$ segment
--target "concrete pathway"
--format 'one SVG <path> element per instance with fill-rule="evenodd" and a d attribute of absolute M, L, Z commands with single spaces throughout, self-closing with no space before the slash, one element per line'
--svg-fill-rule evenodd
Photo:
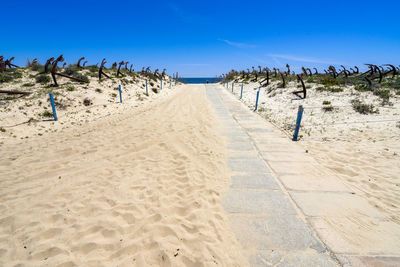
<path fill-rule="evenodd" d="M 291 153 L 301 153 L 286 145 L 284 152 L 279 147 L 283 147 L 281 141 L 288 138 L 281 134 L 238 101 L 230 96 L 219 85 L 206 85 L 207 95 L 216 113 L 223 125 L 222 130 L 228 142 L 228 166 L 235 174 L 232 178 L 232 185 L 224 201 L 224 207 L 230 215 L 231 225 L 249 260 L 251 266 L 337 266 L 338 262 L 335 257 L 318 238 L 307 222 L 301 211 L 297 208 L 292 199 L 279 180 L 273 177 L 268 163 L 274 159 L 274 154 Z M 291 167 L 283 165 L 276 167 L 286 169 Z"/>

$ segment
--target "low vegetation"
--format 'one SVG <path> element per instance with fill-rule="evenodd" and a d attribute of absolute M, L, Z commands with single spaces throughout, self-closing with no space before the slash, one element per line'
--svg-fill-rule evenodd
<path fill-rule="evenodd" d="M 319 87 L 317 87 L 316 90 L 319 91 L 323 91 L 336 93 L 339 92 L 343 92 L 343 88 L 338 87 L 334 87 L 326 86 L 325 87 L 321 86 Z"/>
<path fill-rule="evenodd" d="M 0 72 L 0 83 L 5 83 L 18 79 L 22 78 L 22 73 L 16 69 L 8 69 L 3 72 Z"/>
<path fill-rule="evenodd" d="M 36 82 L 41 84 L 45 84 L 50 82 L 50 78 L 48 74 L 41 74 L 37 76 L 36 75 L 36 79 L 35 77 Z"/>
<path fill-rule="evenodd" d="M 390 94 L 390 90 L 386 89 L 379 89 L 374 91 L 374 95 L 378 96 L 381 100 L 382 105 L 384 105 L 389 104 Z"/>
<path fill-rule="evenodd" d="M 85 106 L 89 106 L 93 104 L 92 102 L 93 101 L 88 98 L 85 98 L 83 101 L 83 105 Z"/>
<path fill-rule="evenodd" d="M 53 113 L 47 110 L 45 110 L 41 115 L 44 117 L 53 117 Z"/>
<path fill-rule="evenodd" d="M 370 114 L 379 113 L 379 110 L 375 108 L 373 104 L 368 104 L 364 103 L 357 99 L 353 99 L 351 102 L 353 109 L 357 112 L 361 114 Z"/>

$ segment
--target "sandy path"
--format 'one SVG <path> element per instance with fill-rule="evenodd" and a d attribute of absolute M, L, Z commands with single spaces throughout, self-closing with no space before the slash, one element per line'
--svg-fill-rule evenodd
<path fill-rule="evenodd" d="M 220 201 L 230 182 L 230 175 L 225 165 L 225 145 L 215 128 L 217 122 L 206 98 L 203 86 L 185 86 L 165 100 L 158 100 L 145 107 L 120 115 L 111 116 L 86 125 L 23 141 L 17 146 L 3 145 L 0 160 L 0 265 L 13 266 L 17 264 L 41 266 L 132 266 L 177 266 L 181 265 L 198 266 L 246 266 L 240 247 L 229 228 L 227 218 Z"/>

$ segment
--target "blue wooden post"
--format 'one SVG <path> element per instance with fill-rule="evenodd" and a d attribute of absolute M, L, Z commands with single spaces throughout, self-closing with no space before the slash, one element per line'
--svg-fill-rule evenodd
<path fill-rule="evenodd" d="M 148 83 L 146 78 L 146 95 L 148 95 L 148 84 L 147 86 Z"/>
<path fill-rule="evenodd" d="M 52 108 L 53 116 L 55 121 L 57 121 L 58 120 L 56 112 L 56 109 L 54 101 L 53 94 L 51 93 L 49 93 L 50 100 Z"/>
<path fill-rule="evenodd" d="M 241 88 L 240 99 L 242 99 L 243 88 L 243 84 L 242 82 Z"/>
<path fill-rule="evenodd" d="M 170 89 L 172 85 L 172 78 L 170 76 Z"/>
<path fill-rule="evenodd" d="M 120 99 L 120 103 L 122 103 L 122 98 L 121 85 L 119 85 L 119 93 Z"/>
<path fill-rule="evenodd" d="M 258 105 L 258 103 L 260 88 L 257 92 L 256 100 L 255 107 L 254 111 L 257 111 Z"/>
<path fill-rule="evenodd" d="M 295 129 L 292 141 L 297 141 L 298 139 L 298 135 L 301 123 L 302 116 L 304 109 L 302 105 L 300 105 L 298 109 L 298 111 L 296 123 Z"/>
<path fill-rule="evenodd" d="M 161 79 L 161 88 L 162 90 L 163 82 L 162 77 Z"/>
<path fill-rule="evenodd" d="M 233 94 L 234 86 L 234 82 L 232 82 L 232 92 Z"/>

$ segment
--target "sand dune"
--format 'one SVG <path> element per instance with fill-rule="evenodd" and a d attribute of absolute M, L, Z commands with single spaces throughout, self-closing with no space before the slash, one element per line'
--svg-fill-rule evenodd
<path fill-rule="evenodd" d="M 230 182 L 230 175 L 226 168 L 224 142 L 215 129 L 215 118 L 207 102 L 203 88 L 199 86 L 185 86 L 166 99 L 158 99 L 147 106 L 139 107 L 133 111 L 107 117 L 83 126 L 77 126 L 44 136 L 24 140 L 17 145 L 3 144 L 0 163 L 0 265 L 9 266 L 21 265 L 38 266 L 211 266 L 247 266 L 240 247 L 231 231 L 220 201 Z"/>

